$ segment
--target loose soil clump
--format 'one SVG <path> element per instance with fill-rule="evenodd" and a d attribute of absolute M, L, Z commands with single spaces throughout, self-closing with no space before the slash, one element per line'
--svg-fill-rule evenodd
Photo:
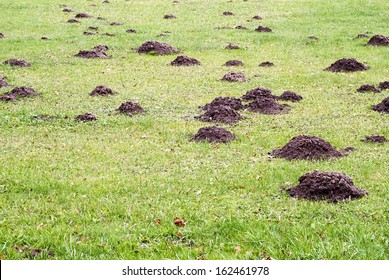
<path fill-rule="evenodd" d="M 229 11 L 226 11 L 222 13 L 224 14 L 222 15 L 227 16 L 232 16 L 235 14 Z"/>
<path fill-rule="evenodd" d="M 79 51 L 79 53 L 74 56 L 90 59 L 91 58 L 107 58 L 111 57 L 107 55 L 106 52 L 110 48 L 104 45 L 99 45 L 94 47 L 90 50 L 83 50 Z"/>
<path fill-rule="evenodd" d="M 148 41 L 144 43 L 138 48 L 138 53 L 149 53 L 158 55 L 162 55 L 177 54 L 181 52 L 177 50 L 177 49 L 168 44 L 162 42 L 154 41 Z"/>
<path fill-rule="evenodd" d="M 261 63 L 260 62 L 259 67 L 270 67 L 274 66 L 274 63 L 267 61 Z"/>
<path fill-rule="evenodd" d="M 2 33 L 0 33 L 0 39 L 3 38 L 5 38 L 5 35 Z"/>
<path fill-rule="evenodd" d="M 224 65 L 223 63 L 223 66 L 242 66 L 244 65 L 242 61 L 238 60 L 231 60 L 227 61 Z"/>
<path fill-rule="evenodd" d="M 130 29 L 126 30 L 126 33 L 136 33 L 136 30 L 134 29 Z"/>
<path fill-rule="evenodd" d="M 288 160 L 292 160 L 296 159 L 303 160 L 319 160 L 324 159 L 335 158 L 344 156 L 341 152 L 337 151 L 330 143 L 318 137 L 312 136 L 307 136 L 301 135 L 292 138 L 285 146 L 280 149 L 273 150 L 272 156 L 279 158 L 284 158 Z"/>
<path fill-rule="evenodd" d="M 206 127 L 200 128 L 196 134 L 191 138 L 191 141 L 194 141 L 199 142 L 204 141 L 216 143 L 226 143 L 230 141 L 235 140 L 236 138 L 232 133 L 222 128 L 216 126 L 212 126 L 210 127 Z"/>
<path fill-rule="evenodd" d="M 80 13 L 76 14 L 75 18 L 90 18 L 91 16 L 85 13 Z"/>
<path fill-rule="evenodd" d="M 258 26 L 255 30 L 255 31 L 260 32 L 272 32 L 272 29 L 268 27 L 264 26 Z"/>
<path fill-rule="evenodd" d="M 388 46 L 389 44 L 389 37 L 387 37 L 383 35 L 374 35 L 374 36 L 370 38 L 370 39 L 367 43 L 367 45 L 380 46 Z"/>
<path fill-rule="evenodd" d="M 40 96 L 33 88 L 25 86 L 21 86 L 23 87 L 16 87 L 9 92 L 6 93 L 2 96 L 0 96 L 0 100 L 5 101 L 15 101 L 20 98 L 24 98 Z"/>
<path fill-rule="evenodd" d="M 373 105 L 372 108 L 374 110 L 380 112 L 384 114 L 389 114 L 389 97 L 387 97 L 378 104 L 377 105 Z"/>
<path fill-rule="evenodd" d="M 332 64 L 328 67 L 324 69 L 325 71 L 338 72 L 347 72 L 364 71 L 369 69 L 367 66 L 357 61 L 356 59 L 352 58 L 349 59 L 345 58 L 341 58 L 343 59 L 338 60 Z"/>
<path fill-rule="evenodd" d="M 384 136 L 376 135 L 372 135 L 370 136 L 366 136 L 365 139 L 360 140 L 367 143 L 381 143 L 388 142 L 388 141 Z"/>
<path fill-rule="evenodd" d="M 313 171 L 305 174 L 299 178 L 299 184 L 296 186 L 287 190 L 290 196 L 297 198 L 301 198 L 315 201 L 324 200 L 334 203 L 342 201 L 360 198 L 368 194 L 367 190 L 362 190 L 357 188 L 350 177 L 342 173 L 334 172 L 327 172 Z"/>
<path fill-rule="evenodd" d="M 113 22 L 109 24 L 112 26 L 119 26 L 124 25 L 122 23 L 118 22 Z"/>
<path fill-rule="evenodd" d="M 379 84 L 379 88 L 382 90 L 384 90 L 389 89 L 389 81 L 386 81 L 382 82 Z"/>
<path fill-rule="evenodd" d="M 246 82 L 249 80 L 247 79 L 246 79 L 243 73 L 239 72 L 230 72 L 226 74 L 225 74 L 221 80 L 223 81 L 232 82 Z"/>
<path fill-rule="evenodd" d="M 167 14 L 166 16 L 165 14 L 163 18 L 166 19 L 176 19 L 176 16 L 172 14 Z"/>
<path fill-rule="evenodd" d="M 218 105 L 220 106 L 213 106 L 208 109 L 204 114 L 197 117 L 200 120 L 206 122 L 212 122 L 219 123 L 232 124 L 237 122 L 243 118 L 237 111 L 228 106 Z"/>
<path fill-rule="evenodd" d="M 82 35 L 97 35 L 97 33 L 88 31 L 86 31 L 82 33 L 84 34 Z"/>
<path fill-rule="evenodd" d="M 0 89 L 2 87 L 6 87 L 10 85 L 5 81 L 6 77 L 4 77 L 0 76 Z"/>
<path fill-rule="evenodd" d="M 71 23 L 79 23 L 81 22 L 75 19 L 70 19 L 66 22 Z"/>
<path fill-rule="evenodd" d="M 120 106 L 117 110 L 120 112 L 129 116 L 133 116 L 134 114 L 143 113 L 146 111 L 137 103 L 131 102 L 132 101 L 127 101 L 123 103 Z"/>
<path fill-rule="evenodd" d="M 3 62 L 5 63 L 3 64 L 12 66 L 17 67 L 30 67 L 31 65 L 31 64 L 24 60 L 14 59 L 10 59 Z"/>
<path fill-rule="evenodd" d="M 74 12 L 74 10 L 69 8 L 66 8 L 61 11 L 69 13 Z"/>
<path fill-rule="evenodd" d="M 244 109 L 244 107 L 241 99 L 233 97 L 216 97 L 212 102 L 207 104 L 200 108 L 204 109 L 202 110 L 207 110 L 213 107 L 222 106 L 227 106 L 235 110 L 239 110 Z"/>
<path fill-rule="evenodd" d="M 239 25 L 234 28 L 236 29 L 245 30 L 249 29 L 247 27 L 240 25 Z"/>
<path fill-rule="evenodd" d="M 254 100 L 258 98 L 271 98 L 277 101 L 278 97 L 270 93 L 273 92 L 269 89 L 260 87 L 258 87 L 246 92 L 246 94 L 241 97 L 243 99 L 241 100 L 247 101 Z"/>
<path fill-rule="evenodd" d="M 285 104 L 280 104 L 276 102 L 273 98 L 264 97 L 260 98 L 257 98 L 246 106 L 249 111 L 265 114 L 269 114 L 272 115 L 276 114 L 287 113 L 289 110 L 290 108 L 291 107 Z"/>
<path fill-rule="evenodd" d="M 258 15 L 255 16 L 251 19 L 256 20 L 262 20 L 262 17 Z"/>
<path fill-rule="evenodd" d="M 224 48 L 227 49 L 231 49 L 232 50 L 239 49 L 241 48 L 237 45 L 235 45 L 230 43 Z"/>
<path fill-rule="evenodd" d="M 109 88 L 104 85 L 99 85 L 89 94 L 92 96 L 104 96 L 113 95 L 116 93 L 111 89 Z"/>
<path fill-rule="evenodd" d="M 368 92 L 373 92 L 378 93 L 381 91 L 375 87 L 375 86 L 367 84 L 365 84 L 361 86 L 357 89 L 357 92 L 363 93 Z"/>
<path fill-rule="evenodd" d="M 303 98 L 303 97 L 294 92 L 290 91 L 286 91 L 278 97 L 279 100 L 295 102 L 298 102 L 302 100 Z"/>
<path fill-rule="evenodd" d="M 199 60 L 185 56 L 179 56 L 171 62 L 171 65 L 174 66 L 188 66 L 199 65 L 201 64 Z"/>
<path fill-rule="evenodd" d="M 95 115 L 91 113 L 86 113 L 84 114 L 83 114 L 76 116 L 76 120 L 81 122 L 85 122 L 96 121 L 97 119 L 96 115 Z"/>

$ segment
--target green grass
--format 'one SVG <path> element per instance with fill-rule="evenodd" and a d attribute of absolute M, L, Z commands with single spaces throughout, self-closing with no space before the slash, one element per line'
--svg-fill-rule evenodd
<path fill-rule="evenodd" d="M 1 64 L 0 71 L 13 86 L 31 85 L 42 97 L 10 103 L 0 102 L 0 259 L 33 259 L 31 249 L 42 249 L 35 259 L 256 259 L 267 257 L 278 259 L 389 259 L 389 167 L 389 145 L 367 144 L 359 141 L 367 135 L 379 134 L 389 138 L 389 116 L 372 111 L 370 107 L 388 96 L 388 92 L 360 94 L 355 91 L 363 83 L 376 84 L 389 79 L 389 53 L 387 47 L 366 47 L 366 39 L 352 39 L 360 33 L 388 35 L 389 4 L 386 0 L 329 2 L 324 0 L 298 1 L 180 1 L 179 5 L 168 1 L 133 1 L 117 0 L 105 5 L 102 1 L 65 1 L 70 8 L 93 15 L 92 19 L 82 19 L 82 24 L 67 24 L 67 20 L 75 15 L 62 12 L 59 0 L 12 1 L 1 0 L 0 31 L 7 36 L 0 40 L 0 62 L 12 58 L 27 59 L 33 66 L 29 68 L 14 68 Z M 208 103 L 218 96 L 240 96 L 256 86 L 270 87 L 277 96 L 287 89 L 297 92 L 305 98 L 293 106 L 288 115 L 268 116 L 245 112 L 246 119 L 233 126 L 222 125 L 237 136 L 237 140 L 228 144 L 217 145 L 189 142 L 190 137 L 206 124 L 193 118 L 200 113 L 197 107 Z M 335 204 L 292 199 L 281 189 L 297 183 L 300 175 L 315 170 L 343 172 L 350 176 L 358 187 L 369 191 L 369 195 L 359 200 Z M 293 137 L 302 134 L 320 136 L 340 149 L 351 145 L 357 149 L 344 158 L 315 162 L 269 159 L 267 153 L 282 146 Z M 152 39 L 169 43 L 202 62 L 201 66 L 182 68 L 168 65 L 176 56 L 138 55 L 135 50 L 145 41 Z M 322 70 L 342 57 L 353 57 L 369 66 L 369 71 L 352 73 L 333 73 Z M 74 56 L 80 49 L 89 49 L 98 44 L 109 45 L 112 58 L 105 60 L 85 60 Z M 117 113 L 115 109 L 126 100 L 139 102 L 148 112 L 130 118 Z M 246 83 L 224 83 L 219 80 L 230 70 L 243 71 L 250 81 Z M 105 84 L 119 93 L 111 97 L 92 97 L 87 94 L 100 84 Z M 73 117 L 84 112 L 94 112 L 100 120 L 92 123 L 76 123 Z M 116 33 L 116 37 L 81 35 L 90 26 L 100 26 L 100 33 Z M 242 67 L 228 68 L 220 65 L 231 59 L 240 59 L 246 64 Z M 172 222 L 175 216 L 186 218 L 187 226 L 178 229 Z M 260 24 L 271 27 L 274 33 L 265 34 L 252 31 Z M 41 114 L 56 115 L 52 120 L 43 121 L 33 117 Z M 250 30 L 215 29 L 245 24 Z M 262 61 L 274 61 L 274 68 L 258 68 Z M 228 42 L 240 45 L 241 50 L 224 50 Z M 174 20 L 163 20 L 163 15 L 172 13 L 178 17 Z M 263 21 L 246 21 L 258 14 L 263 17 Z M 164 31 L 172 31 L 165 38 L 156 37 Z M 233 11 L 235 16 L 222 16 L 223 11 Z M 123 22 L 123 26 L 109 26 L 112 21 Z M 319 37 L 318 42 L 307 39 L 310 34 Z M 125 33 L 130 27 L 138 31 L 134 34 Z M 96 20 L 97 15 L 105 17 L 107 21 Z M 1 95 L 12 88 L 0 88 Z M 48 41 L 40 40 L 42 36 L 50 37 Z"/>

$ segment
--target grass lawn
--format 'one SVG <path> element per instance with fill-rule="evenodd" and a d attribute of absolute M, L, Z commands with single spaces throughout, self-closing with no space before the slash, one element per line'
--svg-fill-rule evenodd
<path fill-rule="evenodd" d="M 0 259 L 264 259 L 389 259 L 389 143 L 375 144 L 360 142 L 366 135 L 380 134 L 389 139 L 389 114 L 380 114 L 370 108 L 389 96 L 389 91 L 360 93 L 355 90 L 363 84 L 378 84 L 389 79 L 389 47 L 365 46 L 369 38 L 354 39 L 359 33 L 388 35 L 389 2 L 385 0 L 302 1 L 182 0 L 177 3 L 159 0 L 111 0 L 109 4 L 99 0 L 0 0 L 0 32 L 6 36 L 0 40 L 0 73 L 11 86 L 0 88 L 0 95 L 17 86 L 31 86 L 42 96 L 13 102 L 0 102 Z M 244 111 L 245 119 L 234 125 L 219 125 L 235 134 L 238 139 L 227 144 L 198 143 L 188 140 L 202 127 L 212 125 L 195 119 L 201 112 L 199 108 L 219 96 L 239 97 L 257 86 L 270 88 L 276 96 L 289 89 L 304 97 L 300 103 L 288 103 L 292 107 L 288 114 L 266 115 Z M 314 170 L 342 172 L 351 177 L 357 187 L 369 191 L 369 196 L 342 203 L 314 202 L 292 198 L 283 190 L 298 184 L 299 176 Z M 283 146 L 296 135 L 312 135 L 323 138 L 337 148 L 353 146 L 356 150 L 341 158 L 317 161 L 291 161 L 269 157 L 268 153 Z M 170 44 L 189 56 L 200 60 L 202 65 L 190 67 L 174 67 L 169 64 L 177 55 L 160 56 L 136 53 L 136 49 L 147 40 L 156 40 Z M 370 67 L 366 72 L 334 73 L 322 70 L 340 58 L 354 58 Z M 73 55 L 100 44 L 109 46 L 110 59 L 82 59 Z M 115 110 L 125 101 L 138 102 L 147 112 L 129 117 Z M 242 71 L 250 81 L 241 83 L 219 81 L 229 71 Z M 103 83 L 118 93 L 107 97 L 88 95 L 94 88 Z M 1 62 L 11 58 L 25 59 L 32 65 L 26 68 L 12 67 Z M 76 115 L 93 112 L 99 120 L 87 123 L 74 121 Z M 91 14 L 92 18 L 79 19 L 81 23 L 66 23 L 80 12 Z M 245 66 L 227 67 L 221 65 L 232 59 L 242 60 Z M 92 36 L 83 35 L 90 25 L 99 27 L 99 34 Z M 271 27 L 272 33 L 262 33 L 253 31 L 260 25 Z M 178 227 L 173 223 L 175 216 L 185 220 L 186 227 Z M 263 61 L 273 61 L 274 67 L 257 67 Z M 238 50 L 224 49 L 228 43 L 240 45 Z M 62 3 L 73 9 L 72 13 L 63 12 Z M 177 19 L 162 19 L 165 14 L 174 14 Z M 224 11 L 232 11 L 234 16 L 223 16 Z M 254 15 L 261 15 L 262 20 L 251 20 Z M 234 29 L 239 25 L 247 26 L 247 30 Z M 111 27 L 111 21 L 124 24 Z M 138 32 L 125 33 L 130 27 Z M 103 36 L 108 32 L 117 36 Z"/>

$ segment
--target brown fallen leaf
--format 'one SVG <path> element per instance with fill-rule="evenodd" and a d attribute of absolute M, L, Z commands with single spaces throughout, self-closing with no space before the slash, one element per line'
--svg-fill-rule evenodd
<path fill-rule="evenodd" d="M 174 220 L 174 224 L 177 226 L 181 227 L 185 227 L 186 225 L 185 221 L 184 223 L 184 218 L 180 219 L 179 217 L 175 217 Z"/>

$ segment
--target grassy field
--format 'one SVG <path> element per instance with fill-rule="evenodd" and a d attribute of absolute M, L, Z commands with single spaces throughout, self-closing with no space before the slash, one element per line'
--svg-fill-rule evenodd
<path fill-rule="evenodd" d="M 381 114 L 370 109 L 389 95 L 389 90 L 378 93 L 359 93 L 355 90 L 362 84 L 376 84 L 389 79 L 389 48 L 365 46 L 368 38 L 352 39 L 359 33 L 388 35 L 389 1 L 383 0 L 231 1 L 222 0 L 200 1 L 162 1 L 112 0 L 107 4 L 101 1 L 57 0 L 0 0 L 0 30 L 6 37 L 0 40 L 0 62 L 16 57 L 31 62 L 29 69 L 0 64 L 0 73 L 13 86 L 0 89 L 0 95 L 17 86 L 30 86 L 43 96 L 14 102 L 0 102 L 0 259 L 263 259 L 389 259 L 389 145 L 360 142 L 366 135 L 379 134 L 389 138 L 389 114 Z M 220 96 L 240 96 L 257 86 L 271 88 L 276 96 L 288 89 L 303 95 L 303 101 L 293 104 L 289 113 L 273 116 L 244 112 L 246 118 L 235 125 L 220 125 L 236 135 L 237 140 L 226 144 L 195 143 L 188 140 L 201 128 L 209 125 L 193 118 L 202 112 L 197 108 Z M 297 184 L 300 176 L 314 170 L 343 172 L 352 178 L 356 186 L 369 191 L 368 197 L 341 203 L 313 202 L 291 198 L 283 189 Z M 323 161 L 291 161 L 269 158 L 268 153 L 283 146 L 293 137 L 301 134 L 321 137 L 337 148 L 355 147 L 355 151 L 342 158 Z M 168 64 L 177 56 L 138 55 L 136 49 L 146 40 L 157 40 L 171 44 L 186 55 L 200 60 L 202 65 L 193 67 L 174 67 Z M 355 58 L 371 67 L 368 71 L 351 73 L 333 73 L 322 70 L 340 58 Z M 80 50 L 89 49 L 98 44 L 110 46 L 110 59 L 83 59 L 73 56 Z M 148 112 L 130 118 L 115 111 L 125 100 L 138 102 Z M 224 73 L 241 70 L 250 81 L 245 83 L 229 83 L 220 81 Z M 102 83 L 119 93 L 109 97 L 93 97 L 88 94 Z M 87 123 L 75 122 L 75 116 L 86 112 L 96 113 L 99 121 Z M 90 25 L 99 27 L 99 33 L 115 33 L 116 37 L 83 35 Z M 77 24 L 66 23 L 80 11 L 94 16 Z M 244 66 L 229 68 L 221 65 L 231 59 L 243 60 Z M 273 28 L 273 33 L 254 32 L 258 24 Z M 174 217 L 185 218 L 186 227 L 178 227 L 173 224 Z M 258 63 L 271 60 L 276 66 L 269 68 L 259 68 Z M 227 43 L 239 44 L 240 50 L 225 50 Z M 64 13 L 60 4 L 67 4 L 75 13 Z M 163 19 L 164 14 L 173 14 L 178 18 L 170 20 Z M 251 20 L 254 15 L 262 15 L 263 21 Z M 222 16 L 225 11 L 232 11 L 235 16 Z M 122 26 L 110 26 L 113 21 L 122 22 Z M 248 30 L 232 29 L 243 24 Z M 136 29 L 137 33 L 125 33 L 128 28 Z M 43 121 L 40 115 L 55 116 Z M 163 38 L 157 35 L 170 30 Z M 99 15 L 107 20 L 96 20 Z M 43 35 L 51 40 L 40 40 Z M 307 39 L 312 35 L 320 39 Z"/>

